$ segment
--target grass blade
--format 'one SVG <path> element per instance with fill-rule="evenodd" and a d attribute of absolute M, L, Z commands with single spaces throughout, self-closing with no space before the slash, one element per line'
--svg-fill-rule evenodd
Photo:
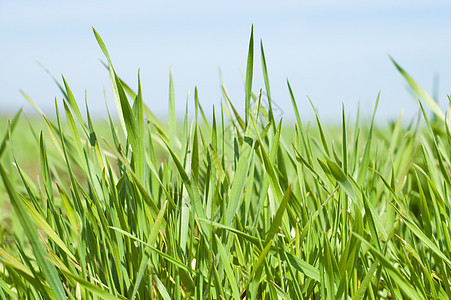
<path fill-rule="evenodd" d="M 247 61 L 246 75 L 245 88 L 245 122 L 246 126 L 248 125 L 248 121 L 251 107 L 250 101 L 252 92 L 252 88 L 253 66 L 254 45 L 253 32 L 253 24 L 251 28 L 251 33 L 250 37 L 248 54 Z"/>
<path fill-rule="evenodd" d="M 445 120 L 445 116 L 435 100 L 405 71 L 402 67 L 398 65 L 394 59 L 390 56 L 389 57 L 390 59 L 397 69 L 405 79 L 414 92 L 429 106 L 432 111 L 439 119 L 444 121 Z"/>

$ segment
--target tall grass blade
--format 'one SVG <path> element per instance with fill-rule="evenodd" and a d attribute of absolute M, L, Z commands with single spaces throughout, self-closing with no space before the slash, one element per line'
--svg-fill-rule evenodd
<path fill-rule="evenodd" d="M 253 68 L 254 43 L 253 34 L 253 24 L 251 28 L 251 33 L 250 37 L 248 54 L 247 61 L 246 73 L 245 88 L 245 122 L 246 126 L 248 125 L 249 115 L 251 111 L 251 103 L 250 103 L 252 91 Z"/>
<path fill-rule="evenodd" d="M 397 64 L 395 60 L 390 56 L 390 59 L 397 69 L 405 79 L 414 92 L 429 106 L 432 111 L 439 119 L 444 121 L 445 120 L 445 116 L 435 100 L 408 74 L 402 67 Z"/>

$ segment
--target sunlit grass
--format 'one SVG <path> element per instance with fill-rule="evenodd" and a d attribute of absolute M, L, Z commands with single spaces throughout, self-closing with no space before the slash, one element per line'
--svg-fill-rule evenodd
<path fill-rule="evenodd" d="M 415 92 L 433 111 L 435 117 L 429 120 L 421 105 L 422 117 L 405 126 L 401 118 L 383 129 L 373 124 L 380 96 L 375 95 L 375 107 L 371 122 L 361 122 L 358 115 L 352 125 L 346 118 L 343 106 L 341 126 L 332 128 L 323 125 L 319 114 L 313 109 L 315 120 L 311 125 L 302 123 L 292 87 L 287 81 L 296 118 L 295 124 L 284 124 L 273 115 L 268 72 L 262 44 L 260 48 L 268 109 L 261 105 L 262 90 L 254 90 L 252 83 L 254 67 L 254 41 L 251 33 L 245 80 L 245 116 L 240 116 L 223 88 L 224 104 L 214 108 L 212 116 L 205 115 L 195 90 L 195 112 L 186 112 L 183 122 L 176 122 L 172 75 L 169 81 L 169 122 L 161 122 L 145 105 L 139 76 L 135 92 L 116 75 L 112 61 L 100 36 L 93 31 L 107 60 L 113 89 L 115 107 L 120 117 L 118 123 L 108 114 L 108 131 L 97 128 L 87 109 L 84 118 L 66 80 L 61 85 L 65 101 L 55 104 L 56 118 L 50 119 L 43 115 L 43 128 L 31 126 L 23 136 L 27 122 L 19 113 L 5 132 L 0 171 L 4 184 L 0 187 L 2 211 L 0 262 L 0 299 L 154 299 L 177 299 L 193 297 L 200 299 L 363 299 L 442 299 L 450 297 L 451 246 L 449 214 L 451 138 L 445 116 L 426 93 L 400 66 L 395 65 Z M 22 167 L 24 143 L 31 143 L 35 160 L 40 167 L 36 175 Z"/>

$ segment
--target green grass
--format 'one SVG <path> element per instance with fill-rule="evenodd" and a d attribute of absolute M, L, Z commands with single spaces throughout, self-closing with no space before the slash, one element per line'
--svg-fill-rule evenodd
<path fill-rule="evenodd" d="M 112 61 L 100 36 L 93 32 L 107 60 L 119 122 L 108 116 L 108 131 L 92 121 L 89 112 L 83 117 L 66 80 L 61 86 L 64 102 L 56 104 L 56 118 L 43 117 L 42 126 L 32 126 L 23 134 L 27 121 L 20 113 L 6 130 L 0 154 L 1 191 L 0 299 L 179 299 L 183 298 L 210 299 L 344 299 L 442 299 L 451 297 L 450 275 L 451 269 L 450 191 L 451 139 L 447 118 L 434 101 L 399 65 L 395 65 L 421 100 L 422 117 L 405 126 L 401 118 L 385 129 L 374 125 L 374 115 L 369 125 L 358 118 L 352 125 L 346 120 L 344 107 L 340 128 L 324 126 L 317 111 L 314 124 L 302 124 L 292 87 L 287 83 L 296 117 L 295 124 L 284 124 L 273 116 L 268 71 L 262 44 L 260 48 L 268 111 L 260 104 L 261 92 L 255 92 L 252 82 L 255 59 L 253 33 L 250 39 L 245 84 L 245 116 L 239 116 L 223 87 L 225 103 L 210 116 L 205 116 L 195 90 L 195 112 L 187 113 L 183 122 L 176 122 L 172 77 L 170 83 L 168 124 L 161 122 L 144 104 L 139 74 L 136 93 L 116 75 Z M 22 163 L 29 164 L 24 146 L 41 167 L 27 170 Z M 431 107 L 434 116 L 430 121 L 422 105 Z"/>

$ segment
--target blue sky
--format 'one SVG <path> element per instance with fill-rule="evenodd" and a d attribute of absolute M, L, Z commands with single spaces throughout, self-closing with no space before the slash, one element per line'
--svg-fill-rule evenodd
<path fill-rule="evenodd" d="M 105 110 L 103 87 L 107 90 L 108 103 L 113 106 L 108 74 L 98 59 L 104 59 L 92 33 L 91 25 L 100 33 L 109 50 L 117 73 L 133 87 L 137 87 L 137 71 L 140 67 L 145 101 L 152 110 L 164 118 L 167 113 L 169 68 L 173 70 L 178 114 L 183 113 L 188 90 L 192 101 L 194 86 L 198 87 L 201 104 L 210 115 L 212 105 L 219 106 L 221 101 L 219 69 L 223 75 L 230 98 L 235 105 L 243 111 L 244 99 L 243 74 L 245 70 L 250 27 L 254 23 L 255 48 L 259 49 L 259 40 L 263 40 L 274 102 L 280 107 L 279 115 L 289 119 L 293 117 L 286 79 L 290 80 L 303 117 L 310 119 L 312 112 L 307 96 L 311 99 L 323 120 L 339 120 L 342 102 L 349 114 L 354 116 L 359 101 L 363 115 L 370 115 L 379 91 L 381 95 L 377 117 L 382 120 L 393 120 L 402 110 L 408 120 L 419 108 L 409 93 L 403 80 L 389 60 L 389 54 L 428 91 L 432 93 L 434 77 L 438 78 L 438 99 L 444 109 L 447 104 L 446 95 L 450 93 L 451 71 L 451 3 L 447 1 L 301 1 L 231 1 L 216 3 L 209 1 L 49 1 L 1 1 L 0 9 L 0 112 L 10 115 L 22 107 L 31 112 L 31 107 L 18 91 L 23 88 L 47 113 L 53 113 L 55 96 L 60 100 L 61 95 L 53 81 L 37 63 L 41 63 L 59 78 L 62 73 L 68 81 L 79 103 L 83 105 L 86 89 L 89 108 L 102 118 Z M 256 53 L 254 92 L 264 87 L 261 75 L 260 54 Z"/>

